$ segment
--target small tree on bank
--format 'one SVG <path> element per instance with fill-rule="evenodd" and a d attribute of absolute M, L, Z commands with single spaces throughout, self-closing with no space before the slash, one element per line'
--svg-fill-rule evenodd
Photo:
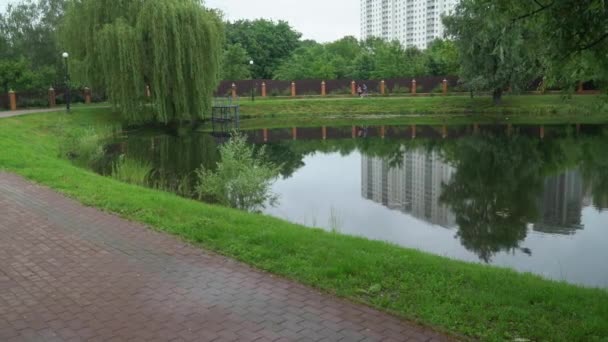
<path fill-rule="evenodd" d="M 275 205 L 278 199 L 271 189 L 273 183 L 280 173 L 280 168 L 268 160 L 264 146 L 256 152 L 253 145 L 248 144 L 245 135 L 233 134 L 230 140 L 220 147 L 221 161 L 217 163 L 217 170 L 212 170 L 202 167 L 196 171 L 199 180 L 199 184 L 196 189 L 199 198 L 230 207 L 251 212 L 258 212 L 265 208 L 266 204 Z"/>
<path fill-rule="evenodd" d="M 189 121 L 203 118 L 204 113 L 210 109 L 212 95 L 219 81 L 219 70 L 222 56 L 223 26 L 217 13 L 204 8 L 198 0 L 161 0 L 149 1 L 127 0 L 73 0 L 69 5 L 61 32 L 65 48 L 78 63 L 77 71 L 81 81 L 106 90 L 110 101 L 122 114 L 127 121 L 137 123 L 150 122 L 163 123 Z M 150 98 L 147 93 L 146 86 L 150 88 Z"/>

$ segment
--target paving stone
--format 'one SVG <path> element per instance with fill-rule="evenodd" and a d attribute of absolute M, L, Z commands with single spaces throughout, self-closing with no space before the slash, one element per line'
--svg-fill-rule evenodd
<path fill-rule="evenodd" d="M 449 341 L 453 340 L 434 331 L 363 306 L 322 294 L 305 286 L 253 269 L 245 265 L 190 245 L 174 237 L 80 204 L 44 187 L 32 184 L 17 176 L 0 172 L 0 341 L 304 341 L 375 341 L 386 340 L 405 341 L 409 339 Z"/>

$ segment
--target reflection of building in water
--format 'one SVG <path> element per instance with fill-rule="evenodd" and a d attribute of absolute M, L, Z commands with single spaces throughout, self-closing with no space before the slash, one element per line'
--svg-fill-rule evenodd
<path fill-rule="evenodd" d="M 581 222 L 582 210 L 584 203 L 584 189 L 582 176 L 579 171 L 573 170 L 554 176 L 549 177 L 545 180 L 544 189 L 540 197 L 538 206 L 540 215 L 539 222 L 534 224 L 534 231 L 557 234 L 573 234 L 578 230 L 583 229 Z"/>
<path fill-rule="evenodd" d="M 436 225 L 455 227 L 455 217 L 448 207 L 439 203 L 442 190 L 442 184 L 449 182 L 455 171 L 453 167 L 443 161 L 437 152 L 427 152 L 423 150 L 417 150 L 403 152 L 403 162 L 400 166 L 391 167 L 385 158 L 362 156 L 362 197 L 380 203 L 389 208 L 399 210 Z"/>

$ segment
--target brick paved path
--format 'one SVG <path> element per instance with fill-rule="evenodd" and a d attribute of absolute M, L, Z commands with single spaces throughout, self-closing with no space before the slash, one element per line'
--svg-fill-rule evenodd
<path fill-rule="evenodd" d="M 330 297 L 298 284 L 278 278 L 181 242 L 175 238 L 81 205 L 48 189 L 31 184 L 15 175 L 0 173 L 0 341 L 275 341 L 372 341 L 436 341 L 448 339 L 432 331 L 365 307 Z"/>

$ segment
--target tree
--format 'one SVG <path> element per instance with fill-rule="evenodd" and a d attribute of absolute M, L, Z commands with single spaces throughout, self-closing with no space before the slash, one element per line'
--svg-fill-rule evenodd
<path fill-rule="evenodd" d="M 36 1 L 30 0 L 26 0 L 15 5 L 8 5 L 6 11 L 3 22 L 0 28 L 2 34 L 8 42 L 10 49 L 7 51 L 9 55 L 8 57 L 17 58 L 25 57 L 34 66 L 56 66 L 60 58 L 57 46 L 56 35 L 57 26 L 63 15 L 65 4 L 65 0 L 42 0 Z"/>
<path fill-rule="evenodd" d="M 328 52 L 326 46 L 318 44 L 306 47 L 302 47 L 296 50 L 293 55 L 282 63 L 276 70 L 274 78 L 286 80 L 307 79 L 334 79 L 338 77 L 335 64 L 337 64 L 336 59 L 339 57 Z"/>
<path fill-rule="evenodd" d="M 522 2 L 486 0 L 463 0 L 456 8 L 454 14 L 444 19 L 447 31 L 453 38 L 459 53 L 461 66 L 461 78 L 472 88 L 478 90 L 491 90 L 495 104 L 499 104 L 504 90 L 510 86 L 515 90 L 523 89 L 534 79 L 542 76 L 543 72 L 541 62 L 537 52 L 539 39 L 538 31 L 535 23 L 513 20 L 520 11 L 531 6 L 528 2 Z"/>
<path fill-rule="evenodd" d="M 241 80 L 251 78 L 251 71 L 249 63 L 250 59 L 245 49 L 238 43 L 236 44 L 230 44 L 225 48 L 222 61 L 222 80 Z"/>
<path fill-rule="evenodd" d="M 5 93 L 12 89 L 13 90 L 23 90 L 28 89 L 33 79 L 33 74 L 30 70 L 27 62 L 24 58 L 20 60 L 0 60 L 0 86 L 3 92 Z"/>
<path fill-rule="evenodd" d="M 458 75 L 460 66 L 458 58 L 458 51 L 452 41 L 437 39 L 428 46 L 425 52 L 425 74 L 432 76 L 439 76 Z"/>
<path fill-rule="evenodd" d="M 540 45 L 539 51 L 544 57 L 550 82 L 562 85 L 572 84 L 582 80 L 592 80 L 604 87 L 608 86 L 608 62 L 606 57 L 608 53 L 608 6 L 604 0 L 541 0 L 532 2 L 527 8 L 519 10 L 514 20 L 523 21 L 529 24 L 536 24 L 543 38 Z"/>
<path fill-rule="evenodd" d="M 17 4 L 7 6 L 5 15 L 0 14 L 0 60 L 5 60 L 4 67 L 10 64 L 25 63 L 31 81 L 25 82 L 19 82 L 19 86 L 12 86 L 21 90 L 40 89 L 47 88 L 58 80 L 57 70 L 60 70 L 60 56 L 56 36 L 58 25 L 63 16 L 66 0 L 25 0 Z"/>
<path fill-rule="evenodd" d="M 376 63 L 375 69 L 371 74 L 372 78 L 389 78 L 412 77 L 424 75 L 424 56 L 422 52 L 415 47 L 404 49 L 398 41 L 389 42 L 385 42 L 376 45 L 375 55 Z"/>
<path fill-rule="evenodd" d="M 136 123 L 149 122 L 163 123 L 189 121 L 203 118 L 205 112 L 210 111 L 212 95 L 218 84 L 222 52 L 223 27 L 219 16 L 214 12 L 203 7 L 198 0 L 164 0 L 143 2 L 136 0 L 113 1 L 109 0 L 82 0 L 71 2 L 67 12 L 62 33 L 63 42 L 75 60 L 79 61 L 81 77 L 89 84 L 105 89 L 114 107 L 122 113 L 125 120 Z M 151 99 L 146 98 L 145 85 L 150 85 Z"/>
<path fill-rule="evenodd" d="M 227 44 L 239 44 L 246 50 L 248 55 L 254 60 L 253 73 L 254 78 L 270 79 L 274 77 L 274 73 L 278 66 L 294 52 L 300 45 L 300 41 L 301 34 L 292 29 L 290 25 L 284 21 L 275 22 L 263 19 L 253 20 L 240 20 L 233 23 L 227 23 L 226 30 Z"/>

